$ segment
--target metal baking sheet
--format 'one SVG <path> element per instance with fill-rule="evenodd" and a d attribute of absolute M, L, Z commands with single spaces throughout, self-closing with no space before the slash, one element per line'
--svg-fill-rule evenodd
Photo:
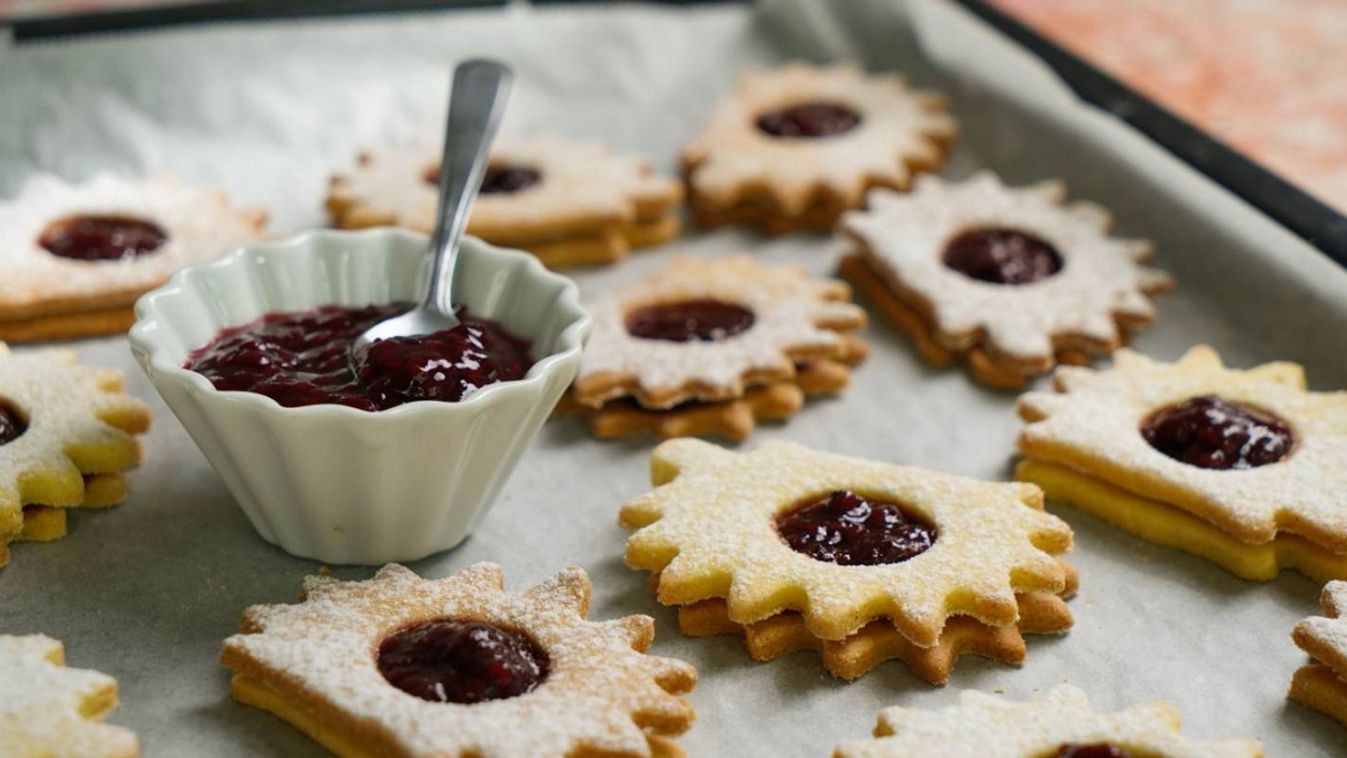
<path fill-rule="evenodd" d="M 1347 386 L 1347 273 L 1303 242 L 1112 118 L 1079 102 L 1044 66 L 971 16 L 943 0 L 818 3 L 782 0 L 757 6 L 511 8 L 203 27 L 0 48 L 0 196 L 10 196 L 39 168 L 77 179 L 103 170 L 137 174 L 167 170 L 271 207 L 278 232 L 322 224 L 324 182 L 363 146 L 436 135 L 451 64 L 474 54 L 504 58 L 519 72 L 506 129 L 596 137 L 650 155 L 671 171 L 679 149 L 742 68 L 794 58 L 858 60 L 875 69 L 898 69 L 951 95 L 964 131 L 945 173 L 953 177 L 992 167 L 1014 183 L 1063 177 L 1074 196 L 1100 201 L 1115 213 L 1120 234 L 1153 238 L 1178 285 L 1136 347 L 1168 360 L 1199 341 L 1215 345 L 1235 366 L 1279 358 L 1303 362 L 1320 390 Z M 625 534 L 615 523 L 618 504 L 647 489 L 648 440 L 598 443 L 572 421 L 549 423 L 475 536 L 458 549 L 414 564 L 426 576 L 443 576 L 480 559 L 502 563 L 511 586 L 525 586 L 570 563 L 586 567 L 595 583 L 594 617 L 646 612 L 659 621 L 655 651 L 696 663 L 698 723 L 683 741 L 692 755 L 827 755 L 838 741 L 868 734 L 877 710 L 891 704 L 939 708 L 966 687 L 1029 698 L 1062 681 L 1077 684 L 1104 710 L 1158 697 L 1178 702 L 1193 736 L 1260 736 L 1272 755 L 1323 756 L 1347 753 L 1347 730 L 1283 699 L 1290 675 L 1303 659 L 1288 638 L 1292 624 L 1317 610 L 1318 586 L 1292 573 L 1268 583 L 1246 583 L 1199 559 L 1140 541 L 1068 508 L 1054 508 L 1075 527 L 1082 583 L 1073 631 L 1060 638 L 1030 638 L 1028 661 L 1019 669 L 966 657 L 946 687 L 930 687 L 893 662 L 850 685 L 826 676 L 812 653 L 756 664 L 733 638 L 686 639 L 621 559 Z M 66 641 L 70 664 L 107 671 L 120 681 L 122 705 L 110 719 L 138 731 L 147 756 L 321 755 L 321 749 L 279 719 L 232 702 L 217 650 L 249 603 L 293 601 L 302 576 L 318 568 L 259 540 L 212 471 L 136 368 L 122 339 L 74 342 L 84 361 L 123 368 L 132 393 L 153 403 L 156 417 L 128 502 L 109 512 L 74 515 L 70 537 L 48 545 L 17 545 L 0 578 L 0 633 L 46 633 Z M 932 371 L 879 319 L 865 333 L 874 348 L 846 395 L 809 404 L 791 423 L 762 427 L 746 445 L 777 437 L 844 453 L 999 479 L 1009 476 L 1015 432 L 1014 395 L 979 389 L 960 370 Z M 576 274 L 584 293 L 594 294 L 657 270 L 678 250 L 707 255 L 746 249 L 763 258 L 831 272 L 840 246 L 823 234 L 769 239 L 736 229 L 693 234 L 615 267 Z M 337 567 L 340 578 L 366 578 L 371 568 Z"/>

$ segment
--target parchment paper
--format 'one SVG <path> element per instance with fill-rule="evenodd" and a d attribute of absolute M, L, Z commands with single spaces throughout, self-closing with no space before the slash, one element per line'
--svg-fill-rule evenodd
<path fill-rule="evenodd" d="M 436 136 L 452 63 L 471 54 L 503 57 L 519 72 L 507 129 L 597 137 L 650 155 L 672 171 L 677 152 L 742 68 L 794 57 L 859 59 L 875 69 L 897 68 L 952 95 L 965 131 L 947 174 L 994 166 L 1013 183 L 1062 176 L 1075 196 L 1092 198 L 1114 210 L 1121 233 L 1154 239 L 1179 288 L 1161 301 L 1158 324 L 1135 342 L 1141 350 L 1168 360 L 1199 340 L 1213 344 L 1236 366 L 1274 358 L 1304 362 L 1318 388 L 1347 386 L 1347 275 L 1302 243 L 1102 113 L 1081 107 L 1039 63 L 942 1 L 806 3 L 802 0 L 749 8 L 554 7 L 213 26 L 0 49 L 0 195 L 11 196 L 29 173 L 43 168 L 76 179 L 106 170 L 136 174 L 169 170 L 195 182 L 224 185 L 245 201 L 269 205 L 279 231 L 321 224 L 326 176 L 349 165 L 359 146 Z M 646 612 L 660 622 L 654 651 L 693 661 L 703 676 L 692 697 L 700 720 L 683 741 L 692 755 L 827 755 L 838 740 L 868 735 L 877 709 L 892 704 L 937 708 L 970 687 L 1026 699 L 1061 681 L 1082 686 L 1102 710 L 1160 697 L 1177 701 L 1193 736 L 1261 736 L 1272 755 L 1325 756 L 1347 752 L 1347 730 L 1283 699 L 1290 675 L 1303 659 L 1287 636 L 1296 620 L 1317 611 L 1318 586 L 1294 574 L 1261 585 L 1242 581 L 1203 561 L 1140 541 L 1066 507 L 1055 508 L 1075 527 L 1082 583 L 1073 631 L 1061 638 L 1030 638 L 1028 661 L 1019 669 L 965 657 L 946 688 L 930 687 L 893 662 L 850 685 L 828 677 L 810 652 L 759 665 L 734 638 L 683 639 L 636 573 L 621 564 L 625 532 L 614 523 L 618 504 L 647 489 L 648 440 L 599 443 L 570 421 L 549 423 L 475 536 L 460 548 L 414 565 L 422 574 L 441 577 L 480 559 L 503 563 L 511 586 L 522 587 L 569 563 L 586 567 L 595 582 L 594 618 Z M 154 403 L 156 418 L 128 503 L 106 513 L 74 514 L 70 537 L 49 545 L 16 545 L 10 566 L 0 572 L 0 633 L 47 633 L 66 641 L 70 665 L 98 668 L 119 678 L 123 704 L 111 720 L 138 730 L 147 756 L 320 755 L 316 745 L 277 718 L 232 702 L 216 655 L 247 604 L 291 601 L 314 563 L 291 557 L 257 538 L 216 476 L 137 370 L 121 338 L 75 343 L 85 361 L 123 368 L 134 394 Z M 979 389 L 960 371 L 927 369 L 899 336 L 876 318 L 870 356 L 843 397 L 811 403 L 789 424 L 763 427 L 748 444 L 781 437 L 829 450 L 994 478 L 1008 477 L 1016 429 L 1012 395 Z M 820 273 L 832 271 L 838 247 L 825 235 L 766 239 L 735 229 L 689 236 L 615 267 L 575 275 L 590 295 L 650 273 L 678 249 L 706 255 L 747 248 L 766 260 L 800 262 Z M 347 566 L 338 577 L 365 578 L 372 569 Z"/>

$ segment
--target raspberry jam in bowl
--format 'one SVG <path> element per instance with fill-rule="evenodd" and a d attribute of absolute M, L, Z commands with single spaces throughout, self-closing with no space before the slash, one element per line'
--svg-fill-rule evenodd
<path fill-rule="evenodd" d="M 130 346 L 145 373 L 203 452 L 261 536 L 293 554 L 330 563 L 367 564 L 415 560 L 460 544 L 483 516 L 575 374 L 589 322 L 572 281 L 548 271 L 532 256 L 465 239 L 454 275 L 461 325 L 445 332 L 378 342 L 356 356 L 346 346 L 369 325 L 401 311 L 418 298 L 427 258 L 425 236 L 391 228 L 357 232 L 319 231 L 244 247 L 215 262 L 186 268 L 138 302 Z"/>

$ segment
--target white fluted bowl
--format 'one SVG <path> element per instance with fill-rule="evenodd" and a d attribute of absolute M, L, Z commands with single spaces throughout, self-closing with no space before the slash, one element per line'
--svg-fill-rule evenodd
<path fill-rule="evenodd" d="M 269 312 L 301 310 L 327 304 L 357 305 L 417 300 L 427 257 L 427 238 L 394 228 L 355 232 L 312 231 L 285 240 L 248 245 L 212 263 L 185 268 L 137 302 L 130 347 L 147 376 L 208 459 L 262 537 L 293 554 L 330 563 L 367 564 L 414 560 L 456 546 L 473 531 L 574 375 L 590 325 L 573 282 L 544 268 L 532 255 L 493 247 L 471 237 L 464 241 L 454 278 L 453 296 L 476 316 L 491 318 L 530 342 L 536 362 L 524 379 L 482 387 L 456 403 L 421 401 L 373 413 L 334 404 L 287 408 L 258 393 L 216 390 L 204 376 L 182 367 L 190 351 L 205 344 L 223 328 L 248 323 Z"/>

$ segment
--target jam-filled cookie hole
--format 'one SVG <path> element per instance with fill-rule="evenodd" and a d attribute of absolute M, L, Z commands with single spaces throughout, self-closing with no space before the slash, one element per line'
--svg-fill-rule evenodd
<path fill-rule="evenodd" d="M 376 666 L 387 682 L 403 691 L 427 701 L 467 704 L 515 697 L 533 690 L 546 679 L 550 668 L 549 656 L 524 633 L 504 629 L 487 622 L 435 619 L 413 625 L 388 635 L 379 643 Z"/>
<path fill-rule="evenodd" d="M 127 215 L 111 214 L 79 214 L 57 219 L 46 226 L 36 243 L 54 255 L 75 260 L 94 262 L 127 260 L 153 252 L 162 246 L 168 239 L 168 233 L 152 221 Z"/>
<path fill-rule="evenodd" d="M 778 534 L 791 549 L 817 560 L 842 565 L 879 565 L 903 562 L 924 553 L 934 545 L 938 537 L 938 529 L 912 516 L 895 503 L 871 499 L 848 490 L 838 490 L 820 498 L 810 498 L 777 516 L 775 526 Z"/>
<path fill-rule="evenodd" d="M 1290 455 L 1295 445 L 1295 437 L 1289 422 L 1269 412 L 1207 393 L 1155 411 L 1142 420 L 1140 431 L 1144 439 L 1156 450 L 1171 458 L 1200 468 L 1220 470 L 1245 470 L 1279 462 Z"/>
<path fill-rule="evenodd" d="M 773 137 L 782 138 L 804 138 L 808 139 L 828 137 L 849 132 L 858 126 L 862 120 L 860 114 L 845 105 L 823 101 L 814 101 L 794 105 L 761 114 L 757 117 L 755 124 L 758 130 Z"/>
<path fill-rule="evenodd" d="M 1055 247 L 1050 243 L 1037 236 L 1024 231 L 1006 227 L 988 227 L 967 230 L 959 234 L 948 242 L 942 255 L 942 261 L 945 266 L 975 280 L 993 284 L 1014 286 L 1034 283 L 1053 276 L 1063 268 L 1063 259 Z"/>
<path fill-rule="evenodd" d="M 628 312 L 624 323 L 629 334 L 638 338 L 679 342 L 701 341 L 710 342 L 726 340 L 751 328 L 756 320 L 753 311 L 736 304 L 709 298 L 702 298 L 641 306 Z"/>
<path fill-rule="evenodd" d="M 1142 758 L 1142 757 L 1126 749 L 1107 742 L 1085 744 L 1075 743 L 1065 743 L 1046 758 Z"/>
<path fill-rule="evenodd" d="M 0 446 L 7 444 L 23 435 L 28 426 L 26 418 L 14 406 L 0 397 Z"/>
<path fill-rule="evenodd" d="M 531 188 L 542 181 L 542 172 L 529 166 L 509 164 L 494 164 L 488 166 L 484 174 L 480 188 L 480 194 L 512 194 Z M 433 165 L 426 168 L 422 175 L 423 180 L 428 184 L 439 186 L 440 165 Z"/>

